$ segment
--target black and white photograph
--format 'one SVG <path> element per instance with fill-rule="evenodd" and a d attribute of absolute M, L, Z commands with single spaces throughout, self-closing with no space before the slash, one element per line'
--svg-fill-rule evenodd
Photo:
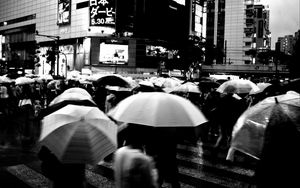
<path fill-rule="evenodd" d="M 0 0 L 0 188 L 276 188 L 300 187 L 299 175 L 300 161 L 300 0 Z"/>

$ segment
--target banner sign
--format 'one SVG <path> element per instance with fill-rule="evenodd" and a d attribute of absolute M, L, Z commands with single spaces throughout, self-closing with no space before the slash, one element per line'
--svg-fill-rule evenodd
<path fill-rule="evenodd" d="M 90 14 L 90 26 L 104 26 L 115 27 L 115 0 L 90 0 L 89 8 Z"/>
<path fill-rule="evenodd" d="M 70 24 L 71 14 L 71 0 L 58 0 L 58 8 L 57 21 L 57 25 L 63 25 Z"/>

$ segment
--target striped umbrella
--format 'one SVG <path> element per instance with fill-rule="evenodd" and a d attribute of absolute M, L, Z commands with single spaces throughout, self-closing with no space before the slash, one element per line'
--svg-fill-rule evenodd
<path fill-rule="evenodd" d="M 40 141 L 41 145 L 44 145 L 50 149 L 62 163 L 83 163 L 96 164 L 108 155 L 115 151 L 117 147 L 117 125 L 112 121 L 101 111 L 97 107 L 91 106 L 85 106 L 69 104 L 44 117 L 42 121 L 42 129 L 40 137 Z"/>

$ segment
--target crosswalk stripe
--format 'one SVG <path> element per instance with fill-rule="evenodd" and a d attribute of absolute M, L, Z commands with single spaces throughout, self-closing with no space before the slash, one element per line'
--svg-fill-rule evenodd
<path fill-rule="evenodd" d="M 210 159 L 203 156 L 205 154 L 199 144 L 197 145 L 179 144 L 178 147 L 177 157 L 181 184 L 183 188 L 190 188 L 197 185 L 200 181 L 208 185 L 212 185 L 222 187 L 238 187 L 251 185 L 252 181 L 250 181 L 254 175 L 254 170 L 241 166 L 237 166 L 234 164 L 228 164 L 221 160 L 215 161 L 210 161 Z M 26 164 L 22 164 L 2 168 L 10 174 L 20 180 L 20 183 L 24 182 L 28 186 L 34 188 L 48 188 L 51 183 L 49 179 L 42 174 L 40 167 L 41 161 L 37 160 Z M 111 188 L 116 187 L 113 178 L 113 160 L 108 162 L 102 162 L 95 166 L 87 165 L 86 168 L 85 174 L 88 187 L 104 187 Z"/>
<path fill-rule="evenodd" d="M 184 161 L 188 161 L 192 163 L 196 164 L 199 166 L 205 166 L 212 167 L 222 170 L 238 174 L 250 177 L 254 176 L 254 171 L 249 169 L 242 168 L 237 166 L 227 166 L 221 163 L 216 162 L 214 163 L 204 159 L 200 157 L 196 157 L 192 156 L 187 157 L 179 154 L 177 154 L 177 159 L 180 160 Z"/>
<path fill-rule="evenodd" d="M 39 173 L 38 173 L 30 168 L 23 164 L 19 164 L 21 165 L 11 166 L 7 167 L 6 170 L 21 180 L 28 185 L 33 188 L 48 188 L 50 183 L 50 181 L 46 177 Z"/>

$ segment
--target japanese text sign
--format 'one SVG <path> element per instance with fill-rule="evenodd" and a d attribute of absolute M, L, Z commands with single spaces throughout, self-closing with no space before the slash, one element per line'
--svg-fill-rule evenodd
<path fill-rule="evenodd" d="M 115 25 L 115 0 L 90 0 L 89 8 L 90 12 L 90 26 L 107 26 L 114 27 Z"/>
<path fill-rule="evenodd" d="M 71 0 L 58 0 L 58 5 L 57 20 L 57 24 L 59 25 L 70 24 L 71 10 Z"/>

